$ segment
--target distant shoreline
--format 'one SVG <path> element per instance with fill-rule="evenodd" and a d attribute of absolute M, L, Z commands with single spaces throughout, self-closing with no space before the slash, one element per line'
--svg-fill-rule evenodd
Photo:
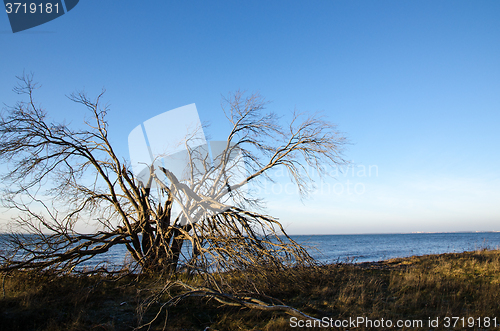
<path fill-rule="evenodd" d="M 460 233 L 466 234 L 479 233 L 477 234 L 484 233 L 500 233 L 500 231 L 490 230 L 492 231 L 457 231 L 435 232 L 426 232 L 422 231 L 410 232 L 405 232 L 383 233 L 359 233 L 337 234 L 287 234 L 290 236 L 340 236 L 363 235 L 396 235 L 419 234 L 462 234 Z"/>

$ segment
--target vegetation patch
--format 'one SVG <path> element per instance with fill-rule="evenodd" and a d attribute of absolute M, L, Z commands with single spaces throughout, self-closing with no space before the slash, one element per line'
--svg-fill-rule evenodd
<path fill-rule="evenodd" d="M 445 329 L 443 322 L 446 317 L 474 318 L 476 324 L 468 330 L 495 330 L 500 328 L 478 326 L 477 319 L 496 318 L 500 325 L 500 250 L 482 250 L 480 251 L 402 258 L 373 263 L 337 264 L 279 270 L 271 269 L 259 274 L 234 273 L 225 278 L 237 293 L 251 292 L 260 294 L 260 299 L 270 301 L 276 305 L 283 303 L 318 319 L 346 320 L 361 317 L 373 320 L 423 320 L 423 327 L 398 328 L 394 327 L 385 329 Z M 2 291 L 0 324 L 4 330 L 131 330 L 158 317 L 149 327 L 153 330 L 162 330 L 165 326 L 169 330 L 291 330 L 290 315 L 282 311 L 264 311 L 224 305 L 208 296 L 188 296 L 165 309 L 164 304 L 182 292 L 180 288 L 172 285 L 151 303 L 150 294 L 155 293 L 167 283 L 176 281 L 163 279 L 159 276 L 125 276 L 121 278 L 101 275 L 84 276 L 15 271 L 2 274 Z M 194 277 L 182 279 L 183 283 L 197 287 L 201 282 Z M 440 328 L 428 328 L 429 319 L 440 319 Z M 361 325 L 358 329 L 363 330 L 372 328 Z M 144 310 L 145 301 L 150 305 Z"/>

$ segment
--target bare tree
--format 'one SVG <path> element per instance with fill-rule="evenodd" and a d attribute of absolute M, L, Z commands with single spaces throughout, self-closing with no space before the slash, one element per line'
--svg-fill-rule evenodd
<path fill-rule="evenodd" d="M 17 211 L 16 230 L 11 233 L 0 255 L 0 270 L 25 269 L 50 269 L 62 272 L 78 270 L 79 265 L 117 245 L 125 245 L 139 271 L 172 274 L 186 271 L 211 276 L 233 270 L 244 270 L 258 266 L 285 267 L 292 264 L 306 264 L 312 261 L 307 252 L 287 235 L 278 220 L 257 212 L 260 199 L 242 190 L 249 182 L 269 178 L 269 170 L 283 166 L 302 195 L 306 195 L 313 182 L 310 171 L 323 173 L 326 166 L 346 163 L 341 155 L 345 137 L 320 116 L 294 113 L 290 124 L 284 128 L 274 113 L 265 111 L 266 101 L 258 94 L 247 96 L 239 91 L 222 100 L 223 109 L 232 127 L 225 145 L 210 161 L 205 150 L 187 146 L 189 176 L 179 179 L 173 172 L 154 163 L 148 166 L 149 175 L 144 178 L 134 176 L 129 163 L 116 154 L 108 138 L 107 107 L 102 105 L 102 93 L 92 100 L 82 93 L 71 95 L 71 99 L 87 108 L 91 115 L 84 129 L 74 129 L 63 123 L 54 123 L 34 100 L 33 95 L 37 87 L 30 76 L 23 76 L 14 91 L 27 99 L 3 110 L 0 120 L 0 158 L 4 164 L 2 201 L 6 207 Z M 77 225 L 90 220 L 98 221 L 101 229 L 90 234 L 77 231 Z M 182 212 L 173 218 L 172 209 L 176 204 Z"/>

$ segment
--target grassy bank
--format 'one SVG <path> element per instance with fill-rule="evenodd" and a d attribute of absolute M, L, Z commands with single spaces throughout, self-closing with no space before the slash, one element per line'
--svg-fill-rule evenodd
<path fill-rule="evenodd" d="M 365 320 L 355 330 L 372 329 L 366 319 L 370 319 L 375 327 L 383 318 L 385 327 L 388 320 L 395 324 L 399 319 L 407 323 L 413 323 L 412 327 L 392 327 L 387 329 L 417 329 L 418 321 L 422 321 L 422 329 L 476 329 L 500 329 L 492 326 L 494 317 L 500 325 L 500 250 L 484 250 L 472 252 L 424 256 L 390 260 L 377 263 L 330 265 L 312 268 L 275 272 L 256 276 L 257 287 L 260 293 L 280 299 L 285 303 L 318 318 L 327 317 L 332 324 L 363 316 Z M 140 279 L 126 278 L 116 281 L 110 281 L 102 277 L 79 277 L 73 276 L 55 277 L 30 273 L 12 273 L 2 276 L 2 289 L 0 293 L 0 330 L 129 330 L 136 325 L 136 309 L 141 300 L 155 284 L 153 279 L 145 277 Z M 189 298 L 168 311 L 168 330 L 223 330 L 290 330 L 290 316 L 277 312 L 263 312 L 237 308 L 225 308 L 207 299 Z M 243 290 L 249 285 L 236 277 L 235 284 Z M 438 327 L 429 327 L 429 318 L 434 321 L 439 318 Z M 454 320 L 445 318 L 454 316 L 466 319 Z M 474 327 L 468 328 L 470 321 L 473 317 Z M 155 312 L 154 307 L 147 317 L 152 317 Z M 354 329 L 350 326 L 332 329 Z M 151 329 L 162 329 L 158 324 Z M 296 325 L 305 321 L 294 320 Z M 487 317 L 491 318 L 488 328 L 487 323 Z"/>

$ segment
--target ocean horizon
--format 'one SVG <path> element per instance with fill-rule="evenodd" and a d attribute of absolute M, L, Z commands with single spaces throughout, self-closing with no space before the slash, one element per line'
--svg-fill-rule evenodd
<path fill-rule="evenodd" d="M 326 235 L 290 235 L 291 239 L 306 248 L 310 255 L 317 261 L 324 264 L 339 263 L 350 263 L 373 262 L 396 258 L 433 254 L 454 253 L 484 249 L 500 249 L 500 232 L 489 231 L 487 232 L 450 232 L 428 233 L 400 233 L 378 234 L 348 234 Z M 123 244 L 122 247 L 115 246 L 106 253 L 91 260 L 93 264 L 101 263 L 105 261 L 111 265 L 121 265 L 128 254 Z"/>
<path fill-rule="evenodd" d="M 486 231 L 482 232 L 432 232 L 404 233 L 364 234 L 318 235 L 294 235 L 290 237 L 308 249 L 309 253 L 318 261 L 324 263 L 353 262 L 371 262 L 417 255 L 452 253 L 485 249 L 496 249 L 500 247 L 500 232 L 494 231 Z"/>
<path fill-rule="evenodd" d="M 481 231 L 477 232 L 427 232 L 364 234 L 288 235 L 291 239 L 306 248 L 310 255 L 317 261 L 324 264 L 339 263 L 350 263 L 375 262 L 395 258 L 402 258 L 416 255 L 418 256 L 432 254 L 455 253 L 485 249 L 500 249 L 500 231 Z M 99 255 L 86 262 L 84 266 L 91 267 L 104 263 L 110 266 L 118 267 L 131 258 L 124 245 L 118 245 L 113 247 L 107 252 Z"/>

